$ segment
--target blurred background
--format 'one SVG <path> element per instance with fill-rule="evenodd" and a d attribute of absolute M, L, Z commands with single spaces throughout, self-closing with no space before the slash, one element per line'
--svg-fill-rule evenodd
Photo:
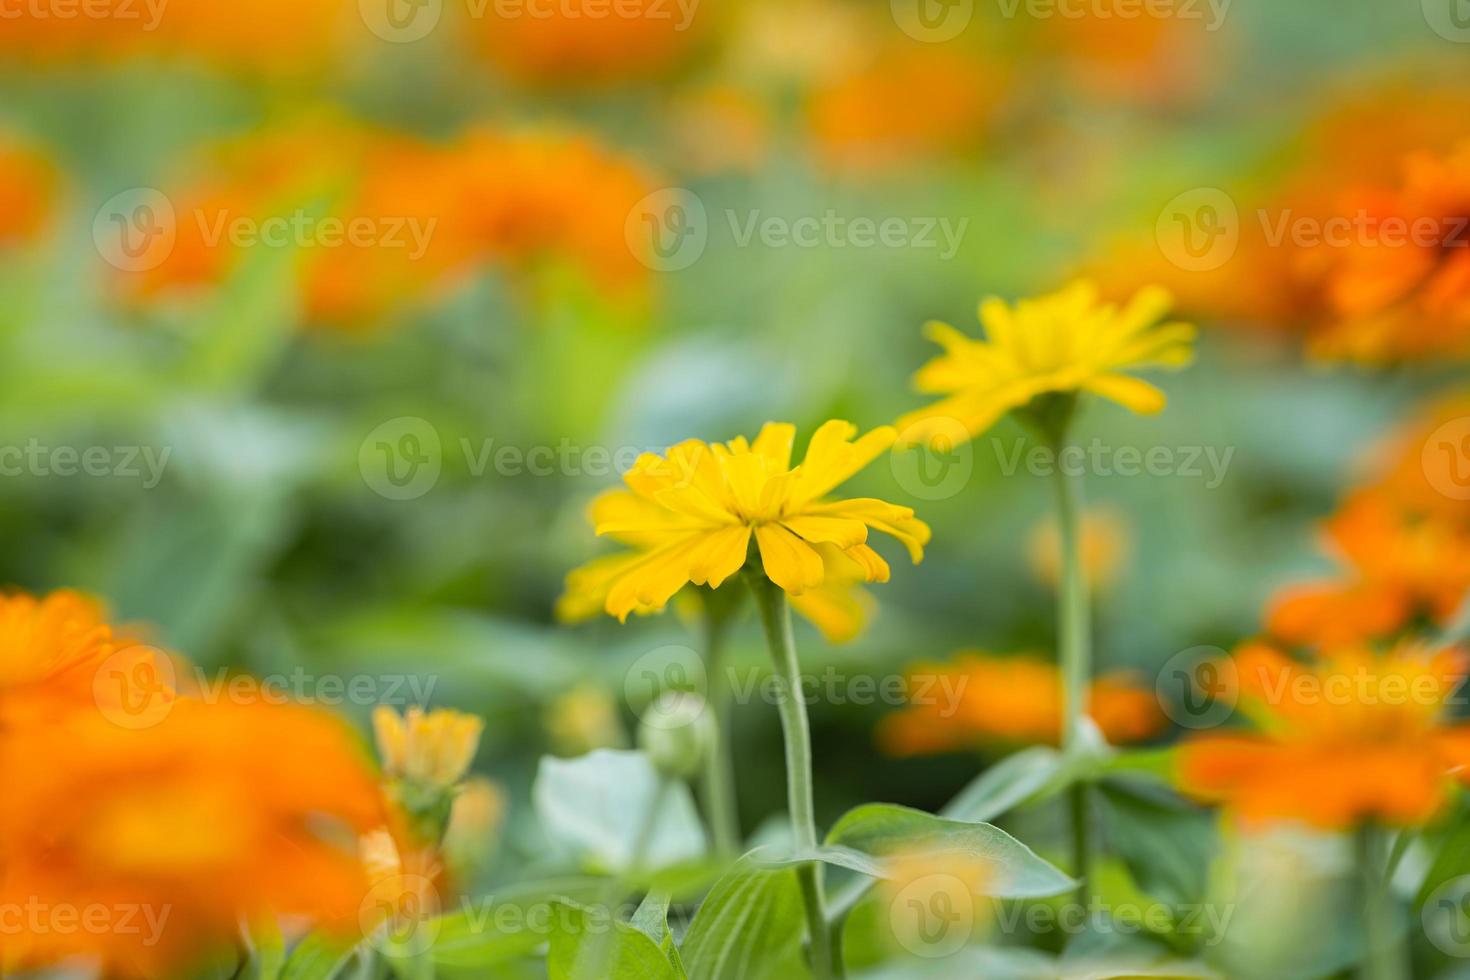
<path fill-rule="evenodd" d="M 933 352 L 920 327 L 937 318 L 975 335 L 976 301 L 1048 290 L 1085 273 L 1119 296 L 1161 281 L 1203 330 L 1197 366 L 1161 379 L 1171 406 L 1155 419 L 1093 404 L 1077 435 L 1104 453 L 1086 481 L 1095 519 L 1099 662 L 1152 686 L 1160 666 L 1188 647 L 1233 644 L 1259 630 L 1264 603 L 1283 584 L 1332 572 L 1319 530 L 1383 436 L 1452 381 L 1469 333 L 1344 329 L 1318 248 L 1272 232 L 1288 217 L 1336 213 L 1339 199 L 1400 188 L 1406 154 L 1449 154 L 1470 127 L 1470 34 L 1450 1 L 1400 5 L 1206 0 L 919 0 L 262 0 L 239 6 L 201 0 L 0 0 L 0 582 L 39 592 L 67 585 L 96 593 L 205 671 L 249 671 L 364 720 L 372 703 L 427 700 L 480 713 L 488 724 L 477 767 L 501 786 L 509 811 L 501 868 L 534 859 L 539 842 L 527 795 L 537 757 L 630 743 L 639 658 L 699 640 L 683 615 L 560 625 L 554 611 L 566 571 L 602 552 L 583 510 L 644 449 L 752 433 L 769 418 L 811 429 L 831 416 L 871 429 L 920 404 L 909 377 Z M 1054 625 L 1043 530 L 1053 487 L 1017 456 L 1035 445 L 1011 422 L 948 455 L 880 459 L 850 489 L 913 505 L 935 534 L 922 566 L 897 556 L 863 633 L 841 645 L 798 623 L 807 669 L 884 678 L 964 649 L 1050 655 Z M 900 760 L 878 751 L 873 731 L 899 705 L 825 697 L 812 706 L 821 821 L 871 798 L 937 809 L 982 768 L 987 749 Z M 782 808 L 783 776 L 775 707 L 754 696 L 735 715 L 742 818 L 749 833 Z M 759 677 L 766 659 L 748 609 L 730 654 L 741 677 Z M 1126 462 L 1156 449 L 1154 473 Z"/>

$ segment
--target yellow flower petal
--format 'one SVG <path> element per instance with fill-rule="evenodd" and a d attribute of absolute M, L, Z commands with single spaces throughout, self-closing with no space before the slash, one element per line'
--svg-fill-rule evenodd
<path fill-rule="evenodd" d="M 754 529 L 766 576 L 782 589 L 794 596 L 802 594 L 823 582 L 823 564 L 819 555 L 810 545 L 778 525 L 765 525 Z"/>

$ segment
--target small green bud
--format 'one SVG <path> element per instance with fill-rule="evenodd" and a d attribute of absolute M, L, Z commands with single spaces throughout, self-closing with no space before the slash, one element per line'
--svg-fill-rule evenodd
<path fill-rule="evenodd" d="M 716 735 L 712 715 L 704 698 L 696 693 L 685 691 L 665 691 L 643 713 L 638 732 L 638 744 L 659 771 L 667 776 L 687 779 L 697 774 L 705 765 Z"/>

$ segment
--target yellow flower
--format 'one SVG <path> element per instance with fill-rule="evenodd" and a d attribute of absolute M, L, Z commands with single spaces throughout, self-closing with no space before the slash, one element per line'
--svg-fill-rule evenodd
<path fill-rule="evenodd" d="M 429 787 L 448 788 L 459 782 L 465 775 L 476 752 L 484 723 L 477 717 L 448 709 L 437 709 L 426 714 L 420 707 L 412 706 L 402 717 L 390 707 L 380 706 L 374 710 L 372 718 L 375 735 L 385 774 L 390 778 L 401 779 Z"/>
<path fill-rule="evenodd" d="M 564 611 L 585 605 L 589 596 L 605 594 L 603 609 L 624 621 L 630 613 L 659 611 L 687 583 L 717 587 L 745 565 L 754 545 L 767 578 L 795 598 L 838 580 L 819 548 L 827 544 L 858 567 L 862 581 L 887 581 L 889 565 L 866 543 L 870 527 L 900 539 L 917 563 L 931 532 L 909 509 L 875 499 L 824 500 L 825 496 L 894 443 L 897 433 L 890 427 L 879 428 L 855 440 L 856 427 L 845 421 L 828 421 L 816 431 L 800 466 L 790 464 L 796 428 L 785 423 L 768 423 L 752 443 L 741 437 L 720 445 L 690 439 L 671 448 L 666 455 L 644 454 L 625 477 L 628 489 L 610 491 L 594 502 L 591 515 L 597 531 L 635 549 L 630 553 L 599 559 L 570 574 Z"/>
<path fill-rule="evenodd" d="M 1194 326 L 1180 322 L 1157 323 L 1172 303 L 1169 293 L 1161 287 L 1144 287 L 1122 308 L 1100 301 L 1095 285 L 1079 280 L 1052 294 L 1018 302 L 1013 308 L 994 296 L 981 303 L 978 314 L 989 339 L 975 341 L 946 324 L 931 321 L 925 328 L 928 336 L 945 348 L 945 353 L 924 366 L 914 378 L 920 392 L 949 396 L 924 409 L 908 414 L 898 422 L 905 444 L 925 443 L 949 433 L 956 423 L 972 438 L 981 434 L 1006 412 L 1026 406 L 1034 397 L 1050 393 L 1092 392 L 1115 401 L 1136 412 L 1150 414 L 1163 409 L 1166 396 L 1156 387 L 1122 372 L 1128 369 L 1156 366 L 1175 368 L 1187 365 L 1193 357 Z"/>

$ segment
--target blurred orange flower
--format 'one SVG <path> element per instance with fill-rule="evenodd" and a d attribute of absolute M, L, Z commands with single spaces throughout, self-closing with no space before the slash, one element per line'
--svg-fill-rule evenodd
<path fill-rule="evenodd" d="M 55 209 L 59 182 L 58 173 L 49 158 L 33 146 L 7 136 L 0 136 L 0 248 L 27 243 L 37 238 L 47 226 Z"/>
<path fill-rule="evenodd" d="M 1062 730 L 1063 700 L 1061 674 L 1056 666 L 1031 656 L 997 657 L 965 651 L 946 664 L 920 664 L 908 671 L 911 706 L 884 719 L 878 730 L 878 743 L 889 755 L 906 756 L 968 749 L 991 743 L 1059 745 Z M 1165 719 L 1153 691 L 1135 684 L 1127 675 L 1113 674 L 1093 681 L 1087 712 L 1111 743 L 1135 742 L 1148 738 L 1162 730 Z"/>
<path fill-rule="evenodd" d="M 718 13 L 718 4 L 707 0 L 568 0 L 502 0 L 484 7 L 484 15 L 473 20 L 470 33 L 482 52 L 512 78 L 549 87 L 575 87 L 656 77 L 676 66 L 703 36 Z"/>
<path fill-rule="evenodd" d="M 450 144 L 435 145 L 335 118 L 312 118 L 221 144 L 211 152 L 207 179 L 174 193 L 172 235 L 156 236 L 161 254 L 122 276 L 124 287 L 140 299 L 219 285 L 249 256 L 263 249 L 290 250 L 300 283 L 302 314 L 309 325 L 362 331 L 458 282 L 481 263 L 498 262 L 520 273 L 550 261 L 566 262 L 590 280 L 595 288 L 620 301 L 642 300 L 648 272 L 626 241 L 625 221 L 649 183 L 637 168 L 582 136 L 475 131 Z"/>
<path fill-rule="evenodd" d="M 1415 626 L 1447 627 L 1470 593 L 1470 489 L 1464 485 L 1470 460 L 1470 402 L 1460 395 L 1429 405 L 1391 436 L 1375 454 L 1373 481 L 1352 492 L 1324 529 L 1328 551 L 1342 564 L 1343 573 L 1335 579 L 1290 586 L 1278 593 L 1267 610 L 1266 629 L 1271 637 L 1296 647 L 1327 648 L 1392 638 Z"/>
<path fill-rule="evenodd" d="M 130 634 L 106 624 L 100 602 L 71 590 L 60 590 L 39 598 L 22 593 L 0 594 L 0 737 L 18 725 L 51 723 L 64 713 L 93 709 L 110 718 L 148 717 L 148 712 L 165 710 L 174 697 L 174 671 L 167 657 Z"/>
<path fill-rule="evenodd" d="M 0 769 L 7 777 L 0 805 L 0 898 L 8 907 L 112 917 L 99 928 L 68 929 L 33 927 L 6 939 L 4 968 L 7 972 L 74 956 L 97 957 L 107 975 L 151 976 L 188 967 L 213 949 L 232 945 L 242 923 L 277 915 L 304 915 L 336 928 L 354 927 L 368 883 L 355 851 L 357 835 L 385 824 L 384 805 L 365 755 L 348 729 L 327 714 L 295 706 L 204 704 L 184 698 L 153 726 L 127 731 L 97 713 L 76 713 L 53 725 L 21 727 L 0 737 Z"/>
<path fill-rule="evenodd" d="M 1299 821 L 1324 829 L 1347 829 L 1371 820 L 1412 827 L 1430 821 L 1446 803 L 1452 775 L 1470 762 L 1470 727 L 1445 725 L 1445 703 L 1465 675 L 1468 660 L 1462 652 L 1402 646 L 1383 656 L 1355 648 L 1333 649 L 1312 666 L 1299 664 L 1269 646 L 1255 644 L 1242 648 L 1233 658 L 1242 712 L 1252 721 L 1257 732 L 1208 734 L 1185 743 L 1178 758 L 1180 786 L 1200 799 L 1226 804 L 1242 821 L 1254 825 L 1275 821 Z"/>
<path fill-rule="evenodd" d="M 972 148 L 984 135 L 1009 86 L 1005 70 L 973 53 L 945 47 L 915 44 L 885 50 L 860 69 L 836 77 L 819 86 L 811 93 L 808 111 L 814 139 L 821 157 L 830 165 L 858 170 L 887 170 Z"/>

